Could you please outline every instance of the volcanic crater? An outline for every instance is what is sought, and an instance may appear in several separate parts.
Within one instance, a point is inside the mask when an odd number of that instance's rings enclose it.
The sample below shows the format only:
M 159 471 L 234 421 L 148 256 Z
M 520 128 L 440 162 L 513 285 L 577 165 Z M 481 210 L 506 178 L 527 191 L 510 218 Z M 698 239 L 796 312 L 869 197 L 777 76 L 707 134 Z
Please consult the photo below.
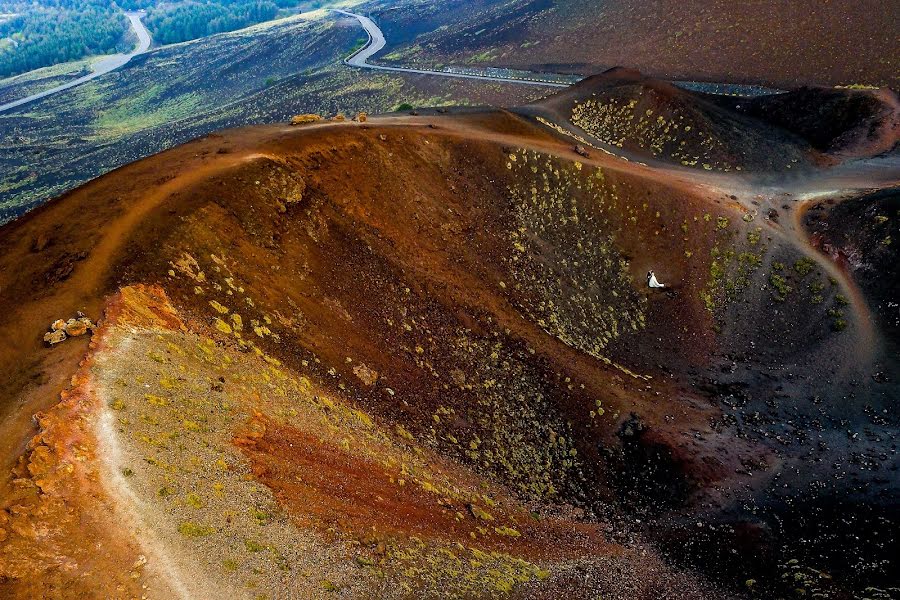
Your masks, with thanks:
M 29 213 L 0 229 L 0 307 L 4 467 L 0 536 L 0 593 L 5 597 L 337 597 L 722 598 L 820 594 L 824 597 L 890 597 L 896 585 L 897 354 L 896 289 L 872 273 L 897 271 L 897 96 L 889 91 L 797 91 L 794 96 L 743 103 L 688 92 L 618 69 L 536 104 L 512 110 L 470 109 L 372 117 L 365 121 L 262 126 L 219 132 L 119 169 Z M 76 310 L 99 322 L 95 333 L 48 347 L 41 340 L 47 324 Z M 841 127 L 826 134 L 811 121 L 822 114 Z M 654 270 L 665 289 L 647 288 L 647 271 Z M 887 164 L 873 185 L 870 166 Z M 829 110 L 811 110 L 826 96 Z

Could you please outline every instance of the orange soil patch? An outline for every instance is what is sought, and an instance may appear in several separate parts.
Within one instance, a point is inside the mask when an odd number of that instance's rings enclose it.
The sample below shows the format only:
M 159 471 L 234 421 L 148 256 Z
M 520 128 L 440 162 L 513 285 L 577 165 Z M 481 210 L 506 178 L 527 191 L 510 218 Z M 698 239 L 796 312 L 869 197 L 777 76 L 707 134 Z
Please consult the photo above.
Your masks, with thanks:
M 470 534 L 473 519 L 486 529 L 488 536 L 479 536 L 477 545 L 483 549 L 510 552 L 533 559 L 563 560 L 568 557 L 618 553 L 616 546 L 604 542 L 599 524 L 562 522 L 555 519 L 536 519 L 508 498 L 498 507 L 482 502 L 481 506 L 445 497 L 440 499 L 417 483 L 403 480 L 406 476 L 399 468 L 389 469 L 372 460 L 352 454 L 313 435 L 257 414 L 249 424 L 247 430 L 239 433 L 233 442 L 250 458 L 254 477 L 273 489 L 279 501 L 301 527 L 334 528 L 358 539 L 390 537 L 408 538 L 414 536 L 428 540 L 473 544 Z M 514 529 L 500 524 L 514 522 Z
M 40 598 L 139 597 L 145 588 L 144 560 L 137 542 L 114 525 L 121 522 L 114 499 L 105 492 L 96 453 L 97 441 L 93 427 L 97 403 L 90 373 L 93 365 L 93 354 L 103 347 L 103 334 L 99 332 L 91 343 L 91 353 L 80 363 L 78 372 L 71 378 L 71 387 L 61 393 L 60 402 L 50 409 L 34 416 L 39 432 L 30 441 L 12 472 L 11 492 L 3 498 L 3 508 L 0 512 L 0 594 L 5 598 Z M 159 290 L 136 290 L 129 306 L 142 305 L 156 314 L 165 316 L 164 297 Z

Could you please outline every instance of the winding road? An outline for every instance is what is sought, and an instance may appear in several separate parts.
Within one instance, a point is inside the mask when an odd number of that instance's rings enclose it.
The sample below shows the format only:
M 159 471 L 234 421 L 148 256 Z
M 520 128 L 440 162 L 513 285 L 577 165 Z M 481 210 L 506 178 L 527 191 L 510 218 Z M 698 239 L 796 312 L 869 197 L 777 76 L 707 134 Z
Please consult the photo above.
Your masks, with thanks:
M 356 67 L 376 70 L 440 76 L 456 78 L 484 80 L 538 86 L 568 88 L 570 83 L 532 78 L 505 77 L 500 75 L 482 75 L 433 70 L 386 66 L 369 63 L 368 59 L 385 47 L 386 43 L 383 33 L 370 17 L 338 9 L 331 9 L 335 12 L 357 19 L 368 35 L 369 41 L 360 49 L 344 60 L 345 64 Z M 753 96 L 783 92 L 783 90 L 754 85 L 712 82 L 672 81 L 675 85 L 691 90 L 739 96 Z
M 121 67 L 128 63 L 132 58 L 147 51 L 151 44 L 151 37 L 141 20 L 144 12 L 129 12 L 125 13 L 130 22 L 132 29 L 138 37 L 138 43 L 131 53 L 125 54 L 116 54 L 105 57 L 91 65 L 92 73 L 78 78 L 56 87 L 33 94 L 24 98 L 0 105 L 0 113 L 67 90 L 97 78 Z
M 369 37 L 368 43 L 343 61 L 350 66 L 377 70 L 441 76 L 456 78 L 496 81 L 538 86 L 563 87 L 569 87 L 570 84 L 536 79 L 514 78 L 499 76 L 468 74 L 452 72 L 377 65 L 367 62 L 369 58 L 384 48 L 386 42 L 383 34 L 379 27 L 369 17 L 337 9 L 331 9 L 338 13 L 356 18 L 365 30 Z

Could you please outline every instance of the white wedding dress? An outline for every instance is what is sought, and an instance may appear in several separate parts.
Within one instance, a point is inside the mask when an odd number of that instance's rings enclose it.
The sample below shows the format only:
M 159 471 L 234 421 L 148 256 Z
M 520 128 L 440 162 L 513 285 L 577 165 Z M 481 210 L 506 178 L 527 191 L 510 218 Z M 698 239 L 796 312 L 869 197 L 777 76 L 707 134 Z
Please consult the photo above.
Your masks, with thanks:
M 651 273 L 648 279 L 648 286 L 651 288 L 663 288 L 666 286 L 660 283 L 656 278 L 655 274 Z

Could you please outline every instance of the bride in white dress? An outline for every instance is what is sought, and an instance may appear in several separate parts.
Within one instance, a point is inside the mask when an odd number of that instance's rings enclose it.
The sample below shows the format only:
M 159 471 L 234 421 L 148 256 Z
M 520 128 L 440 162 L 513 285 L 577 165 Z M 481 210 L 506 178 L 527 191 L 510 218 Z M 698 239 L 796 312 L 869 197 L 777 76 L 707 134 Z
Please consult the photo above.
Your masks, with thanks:
M 652 271 L 648 271 L 647 278 L 648 287 L 653 288 L 663 288 L 666 286 L 659 282 L 656 277 L 655 273 L 651 270 Z

